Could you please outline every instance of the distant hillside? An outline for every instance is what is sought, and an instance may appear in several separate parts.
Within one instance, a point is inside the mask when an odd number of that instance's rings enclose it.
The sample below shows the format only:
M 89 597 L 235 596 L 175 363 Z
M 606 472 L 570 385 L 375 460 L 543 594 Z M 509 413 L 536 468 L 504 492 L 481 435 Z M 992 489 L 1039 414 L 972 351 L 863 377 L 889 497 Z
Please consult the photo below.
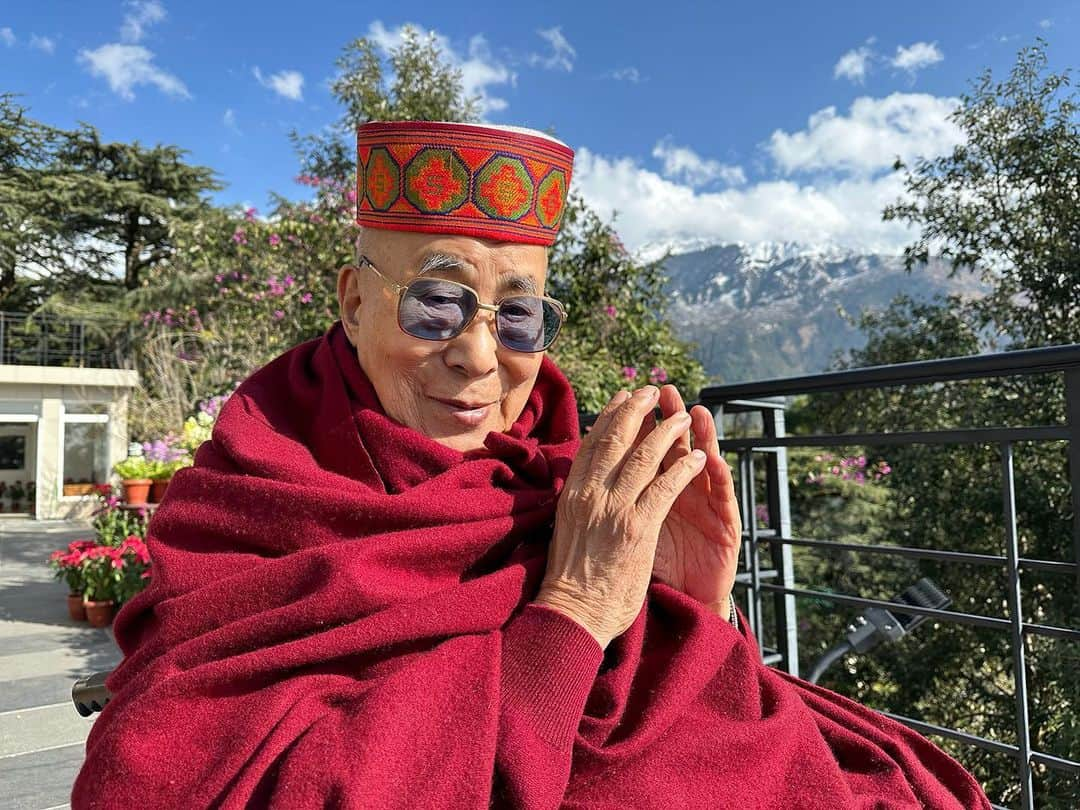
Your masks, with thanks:
M 918 300 L 927 300 L 936 294 L 958 293 L 969 297 L 983 294 L 985 287 L 967 272 L 948 280 L 948 263 L 936 259 L 908 275 L 899 256 L 867 255 L 836 248 L 807 248 L 791 244 L 763 243 L 754 245 L 728 244 L 700 247 L 670 256 L 664 266 L 670 279 L 667 290 L 671 297 L 668 315 L 679 337 L 699 343 L 695 353 L 709 375 L 722 382 L 738 382 L 826 371 L 835 352 L 865 345 L 865 337 L 839 317 L 837 306 L 856 317 L 864 308 L 884 309 L 895 295 L 903 292 Z M 679 246 L 650 246 L 640 254 L 654 256 L 667 247 L 677 251 Z

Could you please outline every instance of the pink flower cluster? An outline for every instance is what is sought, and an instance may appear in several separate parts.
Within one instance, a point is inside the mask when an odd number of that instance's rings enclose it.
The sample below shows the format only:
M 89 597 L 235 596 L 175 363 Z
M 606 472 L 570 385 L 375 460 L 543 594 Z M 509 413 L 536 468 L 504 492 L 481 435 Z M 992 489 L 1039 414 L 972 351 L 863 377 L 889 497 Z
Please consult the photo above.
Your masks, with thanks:
M 58 550 L 50 553 L 49 562 L 60 567 L 73 568 L 78 568 L 87 557 L 89 551 L 97 546 L 94 540 L 77 540 L 70 543 L 66 550 Z
M 648 377 L 649 383 L 658 385 L 667 382 L 668 378 L 666 370 L 661 367 L 654 366 L 650 370 Z M 638 375 L 638 371 L 636 366 L 623 366 L 622 373 L 625 379 L 632 380 L 636 379 Z
M 148 312 L 143 315 L 142 323 L 144 327 L 154 324 L 161 324 L 168 327 L 177 326 L 184 326 L 201 332 L 204 327 L 199 311 L 193 307 L 184 312 L 169 308 Z
M 880 481 L 893 471 L 891 467 L 884 459 L 868 466 L 867 459 L 864 455 L 837 458 L 831 454 L 826 453 L 814 456 L 816 461 L 827 466 L 821 471 L 807 473 L 806 483 L 822 484 L 829 477 L 847 481 L 852 481 L 859 485 L 863 485 L 871 481 Z

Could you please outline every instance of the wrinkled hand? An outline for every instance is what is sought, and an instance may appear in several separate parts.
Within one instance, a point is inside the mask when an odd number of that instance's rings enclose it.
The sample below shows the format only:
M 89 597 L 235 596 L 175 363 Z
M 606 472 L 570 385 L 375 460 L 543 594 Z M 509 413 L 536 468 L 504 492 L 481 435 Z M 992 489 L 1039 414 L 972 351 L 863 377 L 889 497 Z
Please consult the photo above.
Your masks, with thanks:
M 661 526 L 652 573 L 662 581 L 705 604 L 709 609 L 726 619 L 729 611 L 729 597 L 733 586 L 741 542 L 742 526 L 730 468 L 720 455 L 713 416 L 706 407 L 698 405 L 690 410 L 691 428 L 673 444 L 661 465 L 662 472 L 696 448 L 703 448 L 708 456 L 704 468 L 678 496 Z M 686 409 L 683 400 L 675 385 L 663 385 L 660 392 L 659 405 L 664 419 Z M 656 426 L 656 418 L 651 413 L 646 416 L 635 446 Z

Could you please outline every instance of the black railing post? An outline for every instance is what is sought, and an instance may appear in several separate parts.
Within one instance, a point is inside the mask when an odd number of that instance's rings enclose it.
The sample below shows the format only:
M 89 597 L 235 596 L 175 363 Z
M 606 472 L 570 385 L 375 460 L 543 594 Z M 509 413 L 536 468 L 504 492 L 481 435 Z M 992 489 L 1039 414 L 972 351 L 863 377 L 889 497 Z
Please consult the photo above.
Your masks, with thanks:
M 1073 560 L 1076 565 L 1076 587 L 1080 592 L 1080 369 L 1072 369 L 1064 372 L 1066 416 L 1070 434 L 1068 445 L 1068 463 L 1071 494 L 1073 549 Z

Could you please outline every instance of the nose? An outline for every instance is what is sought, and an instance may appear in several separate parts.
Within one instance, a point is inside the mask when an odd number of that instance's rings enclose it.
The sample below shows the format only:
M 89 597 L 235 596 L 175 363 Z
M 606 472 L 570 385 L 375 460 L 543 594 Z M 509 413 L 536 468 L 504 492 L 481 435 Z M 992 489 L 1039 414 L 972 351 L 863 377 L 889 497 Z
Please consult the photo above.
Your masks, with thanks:
M 496 331 L 495 319 L 496 313 L 481 308 L 465 330 L 448 342 L 444 354 L 446 362 L 450 367 L 458 369 L 470 377 L 480 377 L 485 376 L 497 370 L 499 344 Z

